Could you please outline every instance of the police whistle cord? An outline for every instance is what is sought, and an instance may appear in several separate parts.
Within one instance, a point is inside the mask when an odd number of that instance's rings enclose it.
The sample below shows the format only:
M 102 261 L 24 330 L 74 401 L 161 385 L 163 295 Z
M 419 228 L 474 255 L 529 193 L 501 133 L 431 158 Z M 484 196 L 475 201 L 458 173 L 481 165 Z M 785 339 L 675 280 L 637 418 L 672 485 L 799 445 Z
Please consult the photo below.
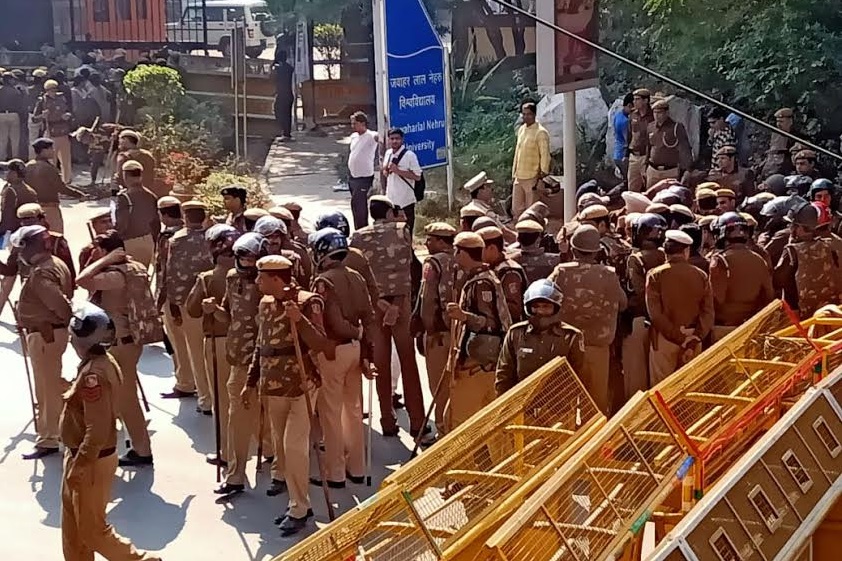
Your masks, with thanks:
M 305 368 L 296 323 L 290 320 L 291 331 L 298 365 L 302 378 L 302 388 L 311 425 L 315 422 L 315 417 L 309 390 L 304 383 Z M 334 521 L 336 517 L 332 502 L 331 502 L 326 471 L 323 459 L 317 444 L 314 444 L 313 449 L 316 455 L 324 496 L 330 521 Z
M 17 303 L 10 303 L 21 344 L 21 352 L 24 362 L 26 379 L 27 379 L 31 407 L 33 419 L 33 427 L 36 432 L 38 431 L 37 410 L 38 407 L 33 387 L 32 375 L 30 369 L 28 348 L 26 340 L 26 336 L 21 325 L 18 313 Z
M 659 72 L 621 55 L 599 44 L 589 40 L 531 13 L 527 10 L 505 0 L 490 0 L 513 12 L 528 18 L 536 23 L 547 27 L 616 60 L 680 89 L 685 90 L 708 102 L 723 108 L 749 121 L 770 131 L 781 135 L 842 162 L 842 155 L 833 152 L 755 117 L 692 87 L 686 85 Z
M 215 332 L 216 334 L 216 324 L 213 312 L 210 316 L 211 336 L 209 339 L 211 350 L 213 377 L 213 391 L 214 389 L 213 404 L 214 409 L 213 413 L 215 433 L 216 465 L 216 482 L 220 484 L 221 480 L 222 459 L 221 452 L 221 439 L 219 389 L 218 368 L 218 362 Z M 258 457 L 258 466 L 260 461 Z
M 369 411 L 366 450 L 366 485 L 370 488 L 372 485 L 372 444 L 373 422 L 374 417 L 373 410 L 373 389 L 376 378 L 368 378 L 368 407 Z
M 260 475 L 263 459 L 263 444 L 264 422 L 264 406 L 262 397 L 258 396 L 258 400 L 260 404 L 259 409 L 257 444 L 257 457 L 255 473 Z

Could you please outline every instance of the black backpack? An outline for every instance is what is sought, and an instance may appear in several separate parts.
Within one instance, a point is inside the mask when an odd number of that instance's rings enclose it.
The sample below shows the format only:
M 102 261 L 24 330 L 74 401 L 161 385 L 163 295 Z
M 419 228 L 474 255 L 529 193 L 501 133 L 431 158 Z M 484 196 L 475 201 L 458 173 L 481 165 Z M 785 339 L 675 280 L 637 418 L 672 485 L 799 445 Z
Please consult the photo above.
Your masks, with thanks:
M 413 189 L 417 203 L 424 199 L 426 187 L 426 179 L 422 169 L 420 180 L 415 181 Z M 397 165 L 406 153 L 407 153 L 408 149 L 404 148 L 398 156 L 391 161 Z M 405 182 L 408 185 L 412 187 L 407 179 L 399 176 L 401 180 Z

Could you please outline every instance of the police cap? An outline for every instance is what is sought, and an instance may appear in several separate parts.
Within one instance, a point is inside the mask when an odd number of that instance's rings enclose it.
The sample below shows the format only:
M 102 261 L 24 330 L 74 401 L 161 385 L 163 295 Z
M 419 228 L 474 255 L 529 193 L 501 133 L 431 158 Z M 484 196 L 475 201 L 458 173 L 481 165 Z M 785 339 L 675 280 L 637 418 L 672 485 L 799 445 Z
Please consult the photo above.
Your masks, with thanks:
M 716 152 L 715 157 L 724 156 L 735 156 L 737 153 L 737 149 L 735 146 L 727 145 L 722 147 Z
M 632 94 L 635 97 L 639 97 L 649 99 L 651 96 L 651 91 L 645 88 L 639 88 L 635 90 L 634 90 Z
M 207 210 L 207 205 L 203 202 L 199 200 L 194 199 L 187 201 L 182 204 L 182 209 L 186 211 L 191 210 Z
M 481 208 L 476 205 L 470 203 L 460 208 L 460 218 L 477 217 L 485 216 L 485 211 Z
M 264 216 L 270 215 L 268 211 L 262 208 L 256 207 L 252 208 L 249 208 L 244 211 L 243 215 L 247 220 L 255 221 Z
M 604 205 L 593 205 L 586 207 L 579 212 L 579 220 L 594 220 L 606 217 L 610 214 L 608 210 Z
M 369 198 L 369 204 L 377 202 L 386 205 L 390 208 L 394 209 L 395 207 L 394 203 L 385 195 L 374 195 Z
M 50 148 L 54 146 L 54 142 L 51 138 L 42 137 L 37 139 L 32 143 L 32 147 L 36 153 L 38 153 L 45 149 Z
M 139 171 L 141 172 L 145 170 L 142 164 L 136 160 L 128 160 L 123 163 L 121 167 L 122 171 Z
M 283 221 L 293 221 L 294 217 L 289 209 L 283 206 L 277 206 L 269 209 L 268 212 L 273 217 Z
M 494 180 L 489 180 L 485 171 L 481 171 L 476 175 L 469 180 L 464 184 L 463 188 L 470 193 L 488 184 L 492 184 Z
M 775 118 L 792 118 L 794 114 L 793 110 L 790 108 L 781 108 L 774 113 Z
M 469 249 L 474 248 L 485 248 L 485 243 L 483 239 L 479 234 L 472 232 L 461 232 L 455 236 L 454 245 L 459 248 Z
M 683 245 L 690 246 L 693 244 L 693 240 L 691 236 L 685 232 L 678 230 L 667 230 L 665 235 L 666 239 Z
M 51 80 L 46 80 L 43 85 L 44 90 L 51 90 L 58 89 L 59 85 L 57 81 L 55 80 L 49 79 Z
M 724 188 L 716 190 L 715 194 L 717 198 L 729 198 L 736 199 L 736 194 L 732 189 Z
M 426 225 L 423 232 L 427 235 L 446 238 L 452 238 L 456 236 L 457 232 L 453 226 L 444 222 L 433 222 Z
M 700 201 L 705 199 L 716 198 L 717 194 L 715 190 L 708 188 L 699 187 L 696 191 L 696 200 Z
M 481 229 L 487 227 L 496 227 L 497 223 L 494 219 L 488 216 L 483 215 L 476 218 L 471 227 L 471 231 L 477 232 Z
M 43 210 L 40 204 L 36 203 L 26 203 L 17 208 L 16 215 L 18 219 L 31 218 L 36 218 L 43 215 Z
M 503 233 L 501 229 L 496 226 L 487 226 L 480 229 L 476 232 L 484 241 L 488 241 L 501 238 L 503 237 Z
M 600 241 L 601 237 L 597 229 L 591 225 L 583 224 L 577 227 L 570 240 L 570 246 L 579 251 L 587 253 L 594 253 L 600 250 Z
M 26 170 L 26 165 L 24 161 L 20 159 L 15 158 L 4 162 L 0 162 L 0 170 L 4 171 L 9 170 L 17 172 L 20 175 L 24 175 Z
M 298 202 L 294 201 L 288 201 L 284 203 L 281 206 L 293 212 L 300 212 L 302 209 L 302 207 Z
M 516 225 L 515 230 L 519 233 L 541 233 L 545 230 L 542 224 L 534 220 L 527 219 L 519 221 Z
M 140 142 L 141 137 L 139 133 L 133 130 L 129 129 L 125 129 L 120 132 L 118 136 L 120 138 L 127 138 L 131 139 L 136 143 Z
M 814 160 L 818 157 L 815 151 L 808 149 L 803 149 L 796 153 L 795 158 L 796 161 L 800 159 L 810 159 Z
M 165 196 L 158 199 L 157 204 L 157 208 L 160 209 L 175 207 L 180 206 L 181 202 L 176 197 L 172 196 Z
M 281 271 L 291 269 L 293 265 L 291 261 L 285 257 L 278 255 L 268 255 L 260 258 L 256 263 L 258 271 Z
M 659 99 L 652 104 L 652 111 L 669 111 L 669 102 L 665 99 Z

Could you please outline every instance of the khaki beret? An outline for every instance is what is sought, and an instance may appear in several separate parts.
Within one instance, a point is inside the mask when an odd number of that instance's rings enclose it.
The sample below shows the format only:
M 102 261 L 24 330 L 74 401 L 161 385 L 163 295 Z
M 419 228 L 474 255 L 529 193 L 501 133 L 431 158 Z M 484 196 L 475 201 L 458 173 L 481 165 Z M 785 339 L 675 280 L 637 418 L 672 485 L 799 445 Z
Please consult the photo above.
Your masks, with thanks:
M 792 118 L 794 114 L 793 110 L 790 108 L 782 108 L 777 111 L 773 114 L 777 118 Z
M 519 233 L 541 233 L 545 230 L 542 224 L 534 220 L 527 219 L 519 221 L 516 225 L 515 230 Z
M 660 214 L 668 212 L 670 208 L 666 204 L 662 203 L 652 203 L 646 208 L 645 212 L 648 213 Z
M 710 198 L 716 198 L 716 190 L 711 189 L 703 187 L 699 187 L 696 191 L 696 195 L 695 197 L 697 201 Z M 712 184 L 717 186 L 718 189 L 718 184 Z
M 767 202 L 777 197 L 774 193 L 766 191 L 761 191 L 752 197 L 758 202 Z
M 486 212 L 481 208 L 475 205 L 469 203 L 460 209 L 460 218 L 476 217 L 485 216 Z
M 683 245 L 690 246 L 693 244 L 693 240 L 690 235 L 683 231 L 679 230 L 668 230 L 665 235 L 666 239 L 670 240 Z
M 466 191 L 471 192 L 476 190 L 485 185 L 494 183 L 493 181 L 488 179 L 487 174 L 484 170 L 473 177 L 465 183 L 463 187 Z
M 157 204 L 157 208 L 160 209 L 175 207 L 181 205 L 181 202 L 176 197 L 170 196 L 165 196 L 158 199 Z
M 740 215 L 746 222 L 751 228 L 757 227 L 758 223 L 754 216 L 749 213 L 739 213 Z
M 131 138 L 136 142 L 140 142 L 141 137 L 139 133 L 133 130 L 129 129 L 125 129 L 120 132 L 118 136 L 120 138 Z
M 637 97 L 650 98 L 651 96 L 651 91 L 645 88 L 639 88 L 633 91 L 633 96 Z
M 298 202 L 294 201 L 290 201 L 283 203 L 281 206 L 291 211 L 295 211 L 297 212 L 302 210 L 302 207 Z
M 471 227 L 471 231 L 478 232 L 481 228 L 490 227 L 496 227 L 497 223 L 494 219 L 488 216 L 484 215 L 477 218 L 473 223 Z
M 480 229 L 475 233 L 478 235 L 485 241 L 501 238 L 503 237 L 503 233 L 501 229 L 495 226 L 488 226 Z
M 727 145 L 722 147 L 716 152 L 715 157 L 722 156 L 735 156 L 737 153 L 737 149 L 735 146 Z
M 591 205 L 583 209 L 579 213 L 579 220 L 593 220 L 609 216 L 609 210 L 604 205 L 598 204 L 596 205 Z
M 681 214 L 695 220 L 695 214 L 689 208 L 684 205 L 680 204 L 674 204 L 669 207 L 670 212 L 673 213 Z
M 259 259 L 256 263 L 258 271 L 278 271 L 287 270 L 291 268 L 293 264 L 289 259 L 280 255 L 268 255 Z
M 703 228 L 706 227 L 710 228 L 717 220 L 719 216 L 712 215 L 708 215 L 699 218 L 698 221 L 699 226 Z
M 38 78 L 43 78 L 47 76 L 47 71 L 41 68 L 37 68 L 32 71 L 32 76 Z
M 625 203 L 626 210 L 630 213 L 634 212 L 641 213 L 645 212 L 645 210 L 651 203 L 650 199 L 641 193 L 630 191 L 625 191 L 621 195 Z
M 716 190 L 715 194 L 717 198 L 723 197 L 732 198 L 736 198 L 736 193 L 731 189 L 725 188 L 721 188 Z
M 182 204 L 182 209 L 186 211 L 189 210 L 207 210 L 207 205 L 203 202 L 199 200 L 194 199 L 187 201 Z
M 595 193 L 583 193 L 579 198 L 577 202 L 577 209 L 581 210 L 589 206 L 596 205 L 607 205 L 610 201 L 609 197 L 604 197 L 599 195 Z
M 56 80 L 49 79 L 51 80 L 46 80 L 43 85 L 44 90 L 49 90 L 56 89 L 60 86 Z
M 244 217 L 249 220 L 255 221 L 264 216 L 270 215 L 268 211 L 262 208 L 255 207 L 253 208 L 247 208 L 243 213 Z
M 44 214 L 41 205 L 37 203 L 26 203 L 17 208 L 16 213 L 17 219 L 30 218 L 35 218 L 40 216 Z
M 376 202 L 383 203 L 387 205 L 391 208 L 395 208 L 394 203 L 387 197 L 383 195 L 374 195 L 369 198 L 369 203 Z
M 272 216 L 280 220 L 285 221 L 293 221 L 294 217 L 291 212 L 287 207 L 283 206 L 279 206 L 277 207 L 273 207 L 268 210 L 268 213 Z
M 720 188 L 720 186 L 718 183 L 710 181 L 706 181 L 708 182 L 704 182 L 700 183 L 697 187 L 697 191 L 699 189 L 709 189 L 714 191 Z
M 657 111 L 661 110 L 668 111 L 669 109 L 669 101 L 665 99 L 660 99 L 652 104 L 652 110 Z
M 543 221 L 549 216 L 550 210 L 548 206 L 544 203 L 539 200 L 528 207 L 521 215 L 520 219 L 526 218 L 527 216 L 534 219 L 539 218 Z
M 598 231 L 594 226 L 588 225 L 579 225 L 576 229 L 570 239 L 570 246 L 579 251 L 589 253 L 594 253 L 600 250 L 600 243 L 601 237 Z
M 455 237 L 454 244 L 456 247 L 463 248 L 484 248 L 485 244 L 483 239 L 479 234 L 472 232 L 461 232 Z
M 426 225 L 423 232 L 427 235 L 442 237 L 455 237 L 457 233 L 456 229 L 452 226 L 444 222 L 433 222 Z
M 803 149 L 798 151 L 795 156 L 795 160 L 802 159 L 816 159 L 817 155 L 815 151 L 808 149 Z
M 128 160 L 122 164 L 121 169 L 123 171 L 144 171 L 143 165 L 139 162 L 135 160 Z

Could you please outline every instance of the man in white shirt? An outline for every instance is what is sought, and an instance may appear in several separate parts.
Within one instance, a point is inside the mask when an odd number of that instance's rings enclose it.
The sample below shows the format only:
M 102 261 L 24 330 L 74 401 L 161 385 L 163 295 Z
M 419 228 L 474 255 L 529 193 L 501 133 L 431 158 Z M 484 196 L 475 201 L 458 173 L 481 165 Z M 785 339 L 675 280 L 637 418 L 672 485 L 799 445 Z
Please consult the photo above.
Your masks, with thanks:
M 368 118 L 365 113 L 358 111 L 351 116 L 351 126 L 354 131 L 351 137 L 348 164 L 350 175 L 348 183 L 351 195 L 351 206 L 355 230 L 368 225 L 368 195 L 373 183 L 375 172 L 375 163 L 379 144 L 376 132 L 368 129 Z
M 415 153 L 404 146 L 404 133 L 400 128 L 389 129 L 388 138 L 390 147 L 384 155 L 382 172 L 386 177 L 386 196 L 399 208 L 404 212 L 410 232 L 413 233 L 415 218 L 415 182 L 421 179 L 422 170 Z

